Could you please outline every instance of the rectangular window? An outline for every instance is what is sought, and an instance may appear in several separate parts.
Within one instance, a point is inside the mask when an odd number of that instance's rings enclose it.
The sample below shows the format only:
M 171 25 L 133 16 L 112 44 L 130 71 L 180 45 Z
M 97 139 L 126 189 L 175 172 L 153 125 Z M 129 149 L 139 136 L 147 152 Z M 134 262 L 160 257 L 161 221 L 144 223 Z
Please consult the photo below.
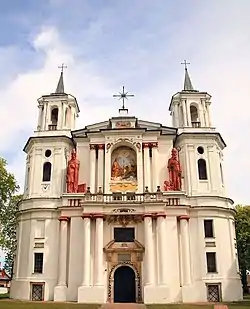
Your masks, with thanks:
M 34 273 L 43 273 L 43 253 L 34 253 Z
M 205 236 L 206 238 L 210 238 L 214 237 L 213 224 L 213 220 L 204 220 L 204 230 Z
M 38 220 L 36 221 L 35 230 L 35 238 L 44 238 L 45 236 L 45 220 Z
M 133 242 L 135 238 L 135 229 L 133 228 L 114 228 L 114 236 L 115 242 Z
M 216 261 L 216 253 L 214 252 L 208 252 L 206 253 L 207 265 L 207 272 L 210 273 L 215 273 L 217 272 Z

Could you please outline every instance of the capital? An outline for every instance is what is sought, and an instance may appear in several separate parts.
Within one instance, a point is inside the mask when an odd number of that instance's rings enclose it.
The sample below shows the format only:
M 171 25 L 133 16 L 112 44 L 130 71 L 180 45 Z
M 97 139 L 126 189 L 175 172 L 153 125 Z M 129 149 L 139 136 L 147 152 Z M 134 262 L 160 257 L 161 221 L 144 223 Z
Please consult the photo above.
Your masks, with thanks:
M 164 212 L 158 212 L 160 213 L 156 213 L 155 217 L 156 215 L 156 218 L 162 217 L 166 218 L 166 213 Z
M 103 219 L 104 218 L 104 214 L 100 213 L 96 213 L 94 214 L 93 215 L 93 219 Z
M 187 220 L 187 221 L 191 218 L 187 215 L 182 215 L 178 217 L 178 220 Z
M 92 214 L 88 213 L 83 213 L 81 217 L 83 218 L 81 219 L 91 219 L 92 218 Z
M 105 148 L 105 144 L 97 144 L 98 151 L 99 150 L 104 150 Z
M 67 222 L 71 219 L 69 217 L 65 216 L 61 216 L 57 219 L 61 222 L 61 221 L 65 221 Z
M 95 150 L 96 148 L 96 144 L 91 144 L 89 145 L 90 149 L 91 150 Z

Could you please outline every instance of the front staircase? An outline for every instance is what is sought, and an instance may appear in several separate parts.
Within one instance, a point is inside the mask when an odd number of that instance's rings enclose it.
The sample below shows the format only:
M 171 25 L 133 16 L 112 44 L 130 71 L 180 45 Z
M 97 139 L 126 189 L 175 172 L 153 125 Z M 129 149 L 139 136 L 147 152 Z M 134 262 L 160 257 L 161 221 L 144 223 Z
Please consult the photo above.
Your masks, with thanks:
M 104 309 L 146 309 L 146 306 L 144 304 L 130 303 L 105 303 L 107 304 L 103 304 L 101 308 Z

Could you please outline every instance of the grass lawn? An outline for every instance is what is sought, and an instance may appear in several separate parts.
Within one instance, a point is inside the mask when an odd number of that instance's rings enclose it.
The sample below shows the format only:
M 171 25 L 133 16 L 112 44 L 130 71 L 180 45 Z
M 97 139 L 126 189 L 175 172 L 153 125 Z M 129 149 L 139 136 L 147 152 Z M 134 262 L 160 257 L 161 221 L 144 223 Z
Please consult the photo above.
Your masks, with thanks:
M 97 309 L 101 307 L 98 305 L 94 305 L 67 303 L 62 303 L 44 302 L 46 303 L 38 302 L 24 302 L 20 301 L 4 300 L 0 300 L 0 308 L 3 309 Z

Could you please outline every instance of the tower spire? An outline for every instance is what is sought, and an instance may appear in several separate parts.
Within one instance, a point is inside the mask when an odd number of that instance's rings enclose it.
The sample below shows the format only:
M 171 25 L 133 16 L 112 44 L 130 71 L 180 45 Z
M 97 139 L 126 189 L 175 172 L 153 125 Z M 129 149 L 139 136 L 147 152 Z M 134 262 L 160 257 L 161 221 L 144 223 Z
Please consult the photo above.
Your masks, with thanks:
M 64 68 L 67 68 L 67 65 L 66 67 L 63 63 L 62 65 L 57 68 L 60 68 L 61 70 L 60 76 L 55 93 L 58 94 L 63 94 L 64 92 L 64 87 L 63 72 Z
M 182 90 L 187 91 L 195 91 L 192 84 L 191 79 L 188 72 L 187 65 L 190 64 L 190 63 L 185 60 L 183 60 L 185 61 L 180 64 L 184 64 L 185 68 L 185 72 L 184 85 L 184 89 Z

